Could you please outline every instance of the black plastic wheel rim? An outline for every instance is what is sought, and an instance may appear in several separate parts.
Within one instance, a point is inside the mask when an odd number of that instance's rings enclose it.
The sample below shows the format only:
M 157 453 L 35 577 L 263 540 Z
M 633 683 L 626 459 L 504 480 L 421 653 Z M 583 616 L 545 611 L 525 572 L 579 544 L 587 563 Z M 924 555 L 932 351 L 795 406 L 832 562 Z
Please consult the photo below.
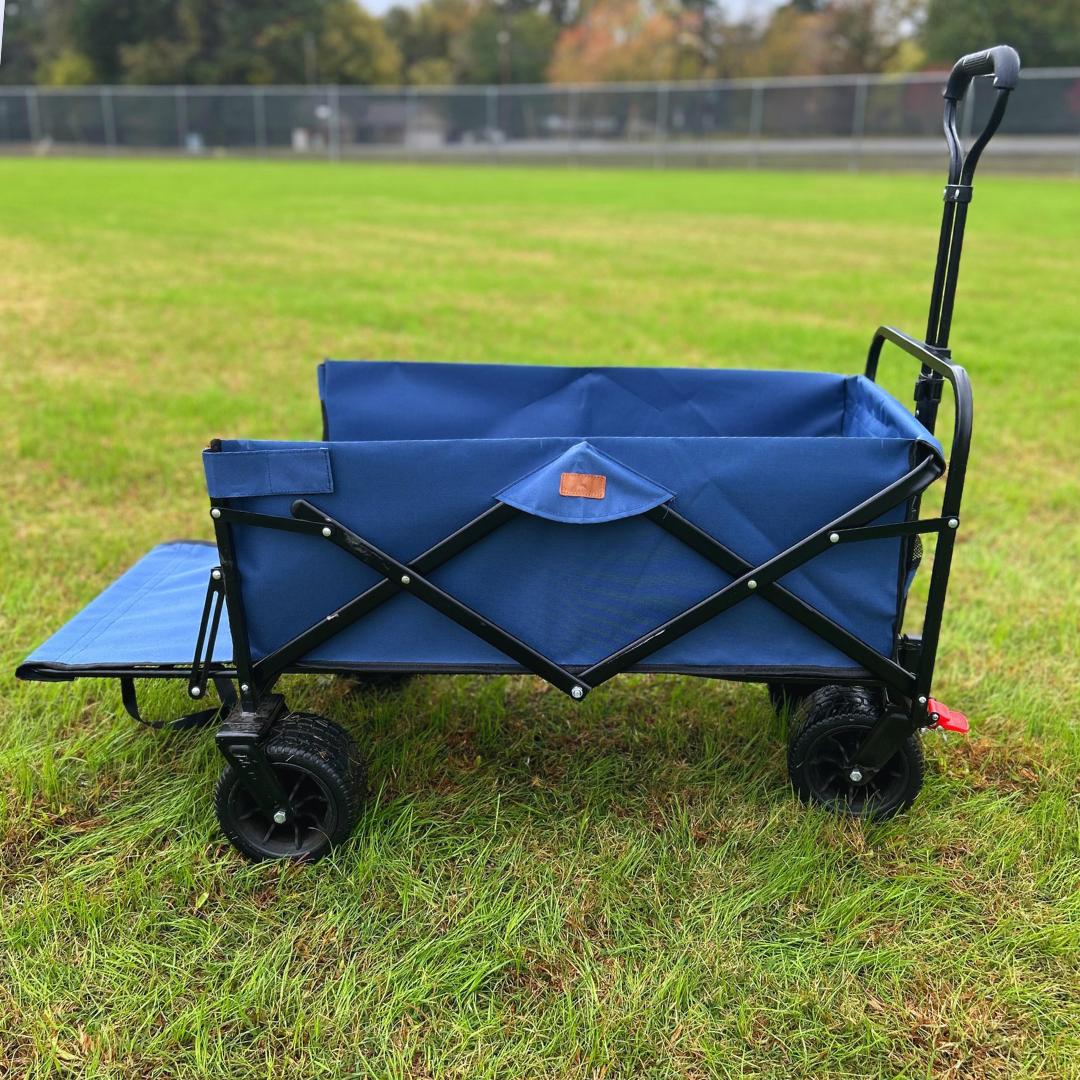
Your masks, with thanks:
M 865 782 L 857 784 L 848 779 L 848 763 L 865 740 L 870 727 L 858 724 L 837 727 L 822 733 L 810 746 L 804 760 L 804 774 L 815 801 L 856 816 L 871 816 L 900 802 L 908 785 L 910 768 L 905 753 L 897 752 L 876 775 Z
M 334 827 L 336 815 L 332 799 L 319 779 L 299 766 L 275 762 L 271 766 L 286 794 L 293 813 L 293 822 L 279 825 L 265 815 L 241 783 L 235 783 L 230 794 L 229 805 L 234 827 L 249 847 L 268 857 L 281 858 L 301 858 L 327 846 Z

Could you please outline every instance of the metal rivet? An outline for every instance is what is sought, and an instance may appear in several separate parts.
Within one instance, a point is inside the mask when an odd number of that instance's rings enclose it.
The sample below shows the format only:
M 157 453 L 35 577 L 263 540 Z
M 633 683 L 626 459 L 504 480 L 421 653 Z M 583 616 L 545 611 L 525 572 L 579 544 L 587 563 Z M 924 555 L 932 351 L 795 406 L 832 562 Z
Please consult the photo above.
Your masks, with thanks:
M 757 588 L 757 584 L 756 580 L 750 580 L 747 584 L 748 588 L 752 590 Z
M 409 585 L 412 579 L 407 575 L 403 575 L 401 578 L 401 583 L 404 585 Z
M 332 534 L 331 528 L 327 526 L 328 527 L 323 527 L 322 532 L 322 536 L 329 538 Z
M 241 684 L 240 688 L 241 692 L 247 693 L 249 689 L 249 685 L 247 684 Z
M 863 775 L 859 769 L 853 769 L 849 774 L 851 781 L 856 783 L 862 781 Z
M 920 705 L 927 705 L 927 697 L 921 695 L 918 699 Z
M 839 542 L 840 538 L 839 534 L 834 532 L 830 534 L 829 539 L 830 543 L 836 544 L 835 543 Z
M 211 511 L 211 516 L 216 519 L 220 518 L 222 512 L 217 508 L 213 508 Z
M 574 686 L 571 691 L 571 696 L 575 699 L 580 700 L 584 696 L 584 692 L 582 688 L 578 686 Z
M 286 812 L 282 810 L 278 810 L 273 814 L 273 819 L 276 824 L 284 824 L 286 820 L 287 816 Z
M 948 526 L 952 529 L 958 528 L 959 522 L 957 518 L 950 518 L 948 522 Z
M 216 569 L 212 571 L 212 578 L 215 580 L 220 580 L 222 575 L 220 570 Z
M 201 697 L 201 692 L 200 687 L 196 686 L 190 688 L 189 692 L 191 697 L 196 698 Z

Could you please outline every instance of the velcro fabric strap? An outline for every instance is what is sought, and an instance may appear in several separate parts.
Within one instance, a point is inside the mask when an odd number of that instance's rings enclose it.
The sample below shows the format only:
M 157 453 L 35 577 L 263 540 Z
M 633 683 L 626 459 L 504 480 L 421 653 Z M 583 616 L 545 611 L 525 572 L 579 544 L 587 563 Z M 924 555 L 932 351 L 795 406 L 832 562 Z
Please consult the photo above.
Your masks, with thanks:
M 203 456 L 208 492 L 210 498 L 236 498 L 275 495 L 328 494 L 334 491 L 329 449 L 320 447 L 305 448 L 219 452 L 204 451 Z

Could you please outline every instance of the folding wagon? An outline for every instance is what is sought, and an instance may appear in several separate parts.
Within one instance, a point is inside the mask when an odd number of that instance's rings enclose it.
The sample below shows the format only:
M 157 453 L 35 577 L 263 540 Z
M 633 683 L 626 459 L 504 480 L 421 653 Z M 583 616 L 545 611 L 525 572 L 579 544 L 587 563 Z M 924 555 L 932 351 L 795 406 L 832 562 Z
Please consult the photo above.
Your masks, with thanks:
M 945 129 L 951 160 L 926 341 L 883 327 L 874 334 L 864 375 L 644 368 L 586 368 L 328 361 L 318 369 L 325 428 L 321 442 L 214 440 L 203 456 L 216 543 L 176 542 L 152 550 L 17 668 L 23 679 L 119 678 L 126 709 L 140 720 L 134 679 L 185 679 L 190 697 L 201 702 L 213 681 L 222 704 L 172 722 L 174 729 L 221 723 L 215 739 L 226 761 L 214 798 L 221 826 L 232 843 L 253 858 L 317 858 L 354 828 L 365 789 L 365 768 L 346 732 L 324 718 L 291 712 L 275 685 L 284 673 L 331 673 L 355 677 L 432 673 L 534 673 L 578 701 L 621 672 L 663 672 L 766 683 L 776 709 L 794 709 L 787 760 L 792 784 L 802 800 L 860 817 L 886 817 L 911 805 L 924 779 L 918 731 L 932 727 L 966 731 L 966 719 L 932 700 L 931 687 L 973 422 L 970 381 L 947 347 L 974 167 L 1001 120 L 1020 65 L 1013 49 L 999 47 L 958 62 L 945 89 Z M 990 121 L 966 157 L 956 130 L 956 110 L 973 75 L 994 75 L 997 97 Z M 884 344 L 892 343 L 920 364 L 913 415 L 874 383 Z M 902 633 L 906 597 L 928 533 L 938 536 L 921 638 Z M 955 398 L 955 423 L 940 515 L 920 517 L 920 496 L 947 468 L 934 428 L 945 382 Z

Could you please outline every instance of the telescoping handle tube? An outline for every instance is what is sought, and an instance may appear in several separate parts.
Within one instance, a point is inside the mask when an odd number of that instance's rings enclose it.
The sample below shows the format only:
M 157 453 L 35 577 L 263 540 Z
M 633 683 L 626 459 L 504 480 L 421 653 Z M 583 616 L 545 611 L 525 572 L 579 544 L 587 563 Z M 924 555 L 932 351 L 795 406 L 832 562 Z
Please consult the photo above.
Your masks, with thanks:
M 962 57 L 952 69 L 944 91 L 945 104 L 943 126 L 950 153 L 949 178 L 944 194 L 945 203 L 925 343 L 929 350 L 943 359 L 949 359 L 948 345 L 968 206 L 971 200 L 973 176 L 981 154 L 1000 125 L 1011 93 L 1016 87 L 1020 69 L 1020 57 L 1011 46 L 1002 45 Z M 958 106 L 976 76 L 993 76 L 996 97 L 990 117 L 984 129 L 966 154 L 956 124 Z M 924 364 L 915 392 L 918 418 L 932 433 L 941 395 L 941 375 Z

